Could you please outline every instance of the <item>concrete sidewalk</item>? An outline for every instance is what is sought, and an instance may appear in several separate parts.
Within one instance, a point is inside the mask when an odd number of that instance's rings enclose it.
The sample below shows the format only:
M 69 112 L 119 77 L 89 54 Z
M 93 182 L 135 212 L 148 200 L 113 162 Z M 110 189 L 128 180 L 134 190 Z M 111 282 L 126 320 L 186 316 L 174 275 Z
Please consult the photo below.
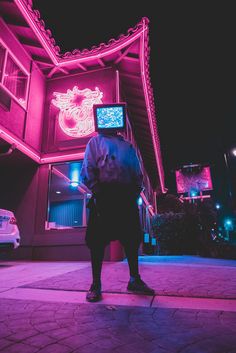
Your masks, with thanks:
M 214 259 L 207 259 L 196 257 L 183 256 L 183 257 L 157 257 L 140 257 L 140 272 L 142 277 L 148 284 L 154 288 L 157 296 L 163 296 L 199 298 L 236 299 L 236 261 L 223 260 L 211 261 Z M 33 281 L 22 286 L 28 288 L 68 291 L 87 291 L 91 283 L 91 269 L 89 263 L 87 265 L 63 274 L 53 276 L 37 281 Z M 102 290 L 107 294 L 127 294 L 127 284 L 129 277 L 128 267 L 126 261 L 113 263 L 109 262 L 104 263 L 102 271 Z
M 96 351 L 96 353 L 122 352 L 153 353 L 163 352 L 196 353 L 236 353 L 236 261 L 184 256 L 175 257 L 174 256 L 140 257 L 140 272 L 149 285 L 154 284 L 156 290 L 165 289 L 167 296 L 164 292 L 153 297 L 129 294 L 125 290 L 128 275 L 126 262 L 112 263 L 104 263 L 103 274 L 104 288 L 102 301 L 98 303 L 86 303 L 85 298 L 87 286 L 91 279 L 90 262 L 0 262 L 0 352 L 9 353 L 17 352 L 88 353 Z M 202 298 L 195 283 L 199 283 L 208 288 L 207 296 Z M 170 294 L 174 284 L 178 286 L 174 296 Z M 116 281 L 118 290 L 113 290 Z M 117 280 L 112 282 L 112 277 Z

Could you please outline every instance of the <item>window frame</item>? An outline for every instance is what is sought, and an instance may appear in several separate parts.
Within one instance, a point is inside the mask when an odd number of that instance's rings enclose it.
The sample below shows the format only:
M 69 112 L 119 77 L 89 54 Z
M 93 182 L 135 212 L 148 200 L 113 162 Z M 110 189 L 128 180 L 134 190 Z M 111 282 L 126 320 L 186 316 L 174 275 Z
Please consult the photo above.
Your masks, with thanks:
M 87 220 L 88 222 L 87 215 L 87 202 L 90 197 L 88 196 L 89 192 L 89 190 L 84 190 L 87 196 L 83 198 L 83 202 L 82 221 L 82 225 L 69 227 L 55 227 L 55 228 L 50 226 L 49 218 L 50 202 L 49 196 L 50 192 L 50 189 L 52 181 L 52 171 L 53 167 L 55 167 L 61 164 L 72 163 L 75 161 L 73 160 L 68 160 L 70 161 L 58 162 L 48 164 L 48 178 L 47 199 L 47 205 L 46 214 L 45 225 L 44 229 L 47 231 L 53 231 L 62 232 L 66 230 L 71 231 L 71 230 L 80 229 L 87 227 Z M 83 159 L 79 159 L 78 162 L 83 162 Z M 82 183 L 80 187 L 84 186 Z
M 2 39 L 0 37 L 0 44 L 5 50 L 5 56 L 3 62 L 2 72 L 2 76 L 0 78 L 0 87 L 8 94 L 25 110 L 27 110 L 28 98 L 29 86 L 30 78 L 30 74 L 24 67 L 12 52 Z M 22 72 L 26 75 L 27 79 L 25 94 L 25 102 L 23 102 L 12 93 L 4 84 L 4 80 L 7 62 L 8 57 L 17 65 Z

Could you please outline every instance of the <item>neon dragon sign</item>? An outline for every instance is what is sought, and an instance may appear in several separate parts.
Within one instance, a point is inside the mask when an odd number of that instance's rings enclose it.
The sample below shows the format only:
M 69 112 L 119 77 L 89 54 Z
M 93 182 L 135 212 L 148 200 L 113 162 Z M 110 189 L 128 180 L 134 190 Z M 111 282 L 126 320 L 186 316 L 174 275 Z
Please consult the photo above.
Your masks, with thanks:
M 60 109 L 58 119 L 59 125 L 63 132 L 68 135 L 74 137 L 83 137 L 88 135 L 94 132 L 93 105 L 102 103 L 103 92 L 101 92 L 97 86 L 94 91 L 88 88 L 81 90 L 75 85 L 72 90 L 68 89 L 66 93 L 54 92 L 55 99 L 52 99 L 52 104 Z

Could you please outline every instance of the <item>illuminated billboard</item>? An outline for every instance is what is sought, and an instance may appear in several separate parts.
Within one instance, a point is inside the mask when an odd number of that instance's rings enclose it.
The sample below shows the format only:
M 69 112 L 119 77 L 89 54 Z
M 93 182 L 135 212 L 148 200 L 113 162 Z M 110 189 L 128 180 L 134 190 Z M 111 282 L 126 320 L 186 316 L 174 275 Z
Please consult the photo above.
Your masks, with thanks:
M 191 165 L 187 166 L 175 171 L 176 177 L 177 193 L 190 193 L 193 191 L 200 192 L 204 191 L 211 190 L 213 189 L 211 175 L 209 166 Z

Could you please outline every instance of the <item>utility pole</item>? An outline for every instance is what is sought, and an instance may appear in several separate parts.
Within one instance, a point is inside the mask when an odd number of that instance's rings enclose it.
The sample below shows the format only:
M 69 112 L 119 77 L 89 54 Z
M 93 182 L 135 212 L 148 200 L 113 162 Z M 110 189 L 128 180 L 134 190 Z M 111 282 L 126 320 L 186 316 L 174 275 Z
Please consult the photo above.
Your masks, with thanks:
M 224 158 L 226 169 L 227 186 L 229 199 L 228 200 L 228 205 L 231 212 L 232 204 L 232 188 L 230 174 L 229 163 L 228 156 L 228 152 L 226 152 L 228 151 L 224 152 Z

